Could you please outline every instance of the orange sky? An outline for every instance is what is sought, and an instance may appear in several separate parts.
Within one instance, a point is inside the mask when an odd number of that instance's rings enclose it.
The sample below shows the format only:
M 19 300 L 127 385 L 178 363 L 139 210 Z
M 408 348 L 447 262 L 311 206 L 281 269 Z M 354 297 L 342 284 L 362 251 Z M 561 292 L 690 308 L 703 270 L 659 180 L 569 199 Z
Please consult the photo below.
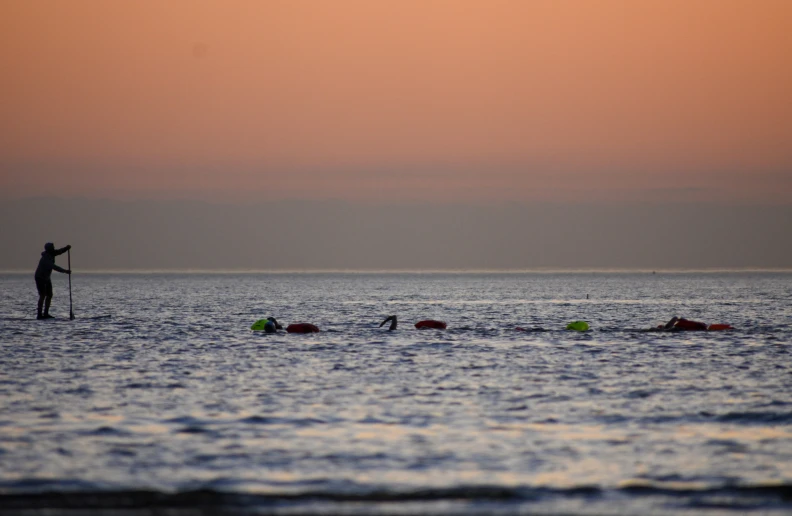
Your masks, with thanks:
M 0 7 L 0 195 L 20 196 L 191 197 L 213 200 L 277 198 L 508 200 L 718 199 L 776 203 L 792 201 L 792 2 L 781 0 L 590 1 L 462 0 L 105 1 L 5 0 Z

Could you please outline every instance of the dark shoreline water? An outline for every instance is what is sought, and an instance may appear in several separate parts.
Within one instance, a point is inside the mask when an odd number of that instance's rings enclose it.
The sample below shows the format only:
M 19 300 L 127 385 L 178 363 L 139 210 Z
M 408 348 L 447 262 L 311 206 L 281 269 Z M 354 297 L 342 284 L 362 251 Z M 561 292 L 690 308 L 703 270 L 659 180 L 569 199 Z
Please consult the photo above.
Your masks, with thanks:
M 76 320 L 34 321 L 29 316 L 36 297 L 31 277 L 0 274 L 0 512 L 7 514 L 223 514 L 227 513 L 340 514 L 782 514 L 792 512 L 792 273 L 667 274 L 568 274 L 99 274 L 80 277 L 74 291 Z M 682 333 L 642 332 L 674 315 L 735 325 L 735 331 Z M 313 335 L 269 335 L 248 331 L 254 320 L 271 315 L 284 322 L 313 322 L 324 331 Z M 448 331 L 417 331 L 409 324 L 425 317 L 448 321 Z M 56 314 L 68 313 L 65 283 L 56 278 Z M 569 320 L 589 320 L 593 331 L 579 333 L 562 330 Z M 399 314 L 400 329 L 390 333 L 377 326 L 385 315 Z
M 747 511 L 765 513 L 775 510 L 785 512 L 792 510 L 792 485 L 736 486 L 718 489 L 678 489 L 639 485 L 627 486 L 608 494 L 593 486 L 566 489 L 530 488 L 515 489 L 481 486 L 463 486 L 453 489 L 431 489 L 408 492 L 374 491 L 367 493 L 314 492 L 270 494 L 252 494 L 228 492 L 206 489 L 173 493 L 146 490 L 124 491 L 45 491 L 32 494 L 0 495 L 0 514 L 31 514 L 46 510 L 47 514 L 101 513 L 160 514 L 165 511 L 169 514 L 352 514 L 380 513 L 395 514 L 510 514 L 515 513 L 558 514 L 555 501 L 560 500 L 582 505 L 568 514 L 621 514 L 632 513 L 620 498 L 667 500 L 666 510 L 652 509 L 651 514 L 678 514 L 701 511 L 713 514 L 719 510 L 740 512 Z M 551 508 L 543 506 L 543 502 L 549 502 Z

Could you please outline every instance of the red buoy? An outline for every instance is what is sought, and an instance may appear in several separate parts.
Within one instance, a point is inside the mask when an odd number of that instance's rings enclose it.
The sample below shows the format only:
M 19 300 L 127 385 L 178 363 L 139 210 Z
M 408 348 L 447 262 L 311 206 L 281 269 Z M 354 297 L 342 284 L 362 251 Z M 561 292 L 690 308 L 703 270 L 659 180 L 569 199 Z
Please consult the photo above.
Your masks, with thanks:
M 444 321 L 430 320 L 423 320 L 416 323 L 415 326 L 418 329 L 428 328 L 435 329 L 447 329 L 447 325 Z
M 286 331 L 289 333 L 312 333 L 320 331 L 318 327 L 312 324 L 308 323 L 295 323 L 287 326 Z
M 731 325 L 727 324 L 711 324 L 707 329 L 710 331 L 717 331 L 730 330 L 734 328 Z

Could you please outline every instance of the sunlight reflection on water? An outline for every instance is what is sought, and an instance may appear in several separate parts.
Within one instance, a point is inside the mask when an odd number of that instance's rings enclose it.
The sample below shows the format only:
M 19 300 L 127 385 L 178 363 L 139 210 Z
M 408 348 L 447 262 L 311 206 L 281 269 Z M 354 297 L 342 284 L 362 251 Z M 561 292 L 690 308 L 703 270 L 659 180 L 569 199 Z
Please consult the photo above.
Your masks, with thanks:
M 65 488 L 78 481 L 79 488 L 184 490 L 204 487 L 251 493 L 406 493 L 437 487 L 454 501 L 472 486 L 515 489 L 509 495 L 555 510 L 578 510 L 576 494 L 594 486 L 604 499 L 627 498 L 632 508 L 652 509 L 666 496 L 679 505 L 700 503 L 691 490 L 792 484 L 792 403 L 790 350 L 792 275 L 681 276 L 599 275 L 317 275 L 100 275 L 84 277 L 75 296 L 77 319 L 41 323 L 30 319 L 30 278 L 1 275 L 2 330 L 0 334 L 0 490 L 6 493 Z M 666 321 L 672 314 L 735 325 L 736 331 L 679 334 L 629 332 Z M 271 314 L 283 322 L 310 321 L 324 330 L 312 335 L 263 334 L 249 331 L 251 322 Z M 448 321 L 449 331 L 415 331 L 413 322 L 429 316 Z M 564 332 L 567 321 L 590 320 L 592 332 Z M 390 313 L 399 314 L 399 331 L 388 332 L 378 324 Z M 756 492 L 760 509 L 776 503 L 774 490 Z M 558 500 L 540 489 L 564 490 Z M 656 489 L 643 497 L 637 487 Z

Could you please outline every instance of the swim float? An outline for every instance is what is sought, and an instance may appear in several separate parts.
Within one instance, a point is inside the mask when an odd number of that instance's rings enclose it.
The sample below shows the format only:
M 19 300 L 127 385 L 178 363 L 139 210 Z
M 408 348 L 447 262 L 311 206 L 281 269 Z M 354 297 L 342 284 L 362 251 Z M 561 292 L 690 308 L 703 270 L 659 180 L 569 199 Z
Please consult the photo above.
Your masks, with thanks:
M 415 328 L 420 329 L 428 328 L 433 329 L 446 329 L 447 325 L 445 322 L 436 320 L 423 320 L 415 323 Z
M 252 325 L 250 329 L 254 331 L 264 331 L 267 333 L 273 333 L 277 330 L 283 328 L 277 321 L 274 317 L 270 317 L 266 319 L 261 319 L 257 321 Z
M 589 330 L 589 324 L 584 321 L 575 321 L 570 323 L 566 326 L 566 330 L 580 331 L 580 332 Z
M 294 323 L 287 326 L 286 331 L 289 333 L 312 333 L 320 331 L 318 327 L 312 324 L 308 323 Z

